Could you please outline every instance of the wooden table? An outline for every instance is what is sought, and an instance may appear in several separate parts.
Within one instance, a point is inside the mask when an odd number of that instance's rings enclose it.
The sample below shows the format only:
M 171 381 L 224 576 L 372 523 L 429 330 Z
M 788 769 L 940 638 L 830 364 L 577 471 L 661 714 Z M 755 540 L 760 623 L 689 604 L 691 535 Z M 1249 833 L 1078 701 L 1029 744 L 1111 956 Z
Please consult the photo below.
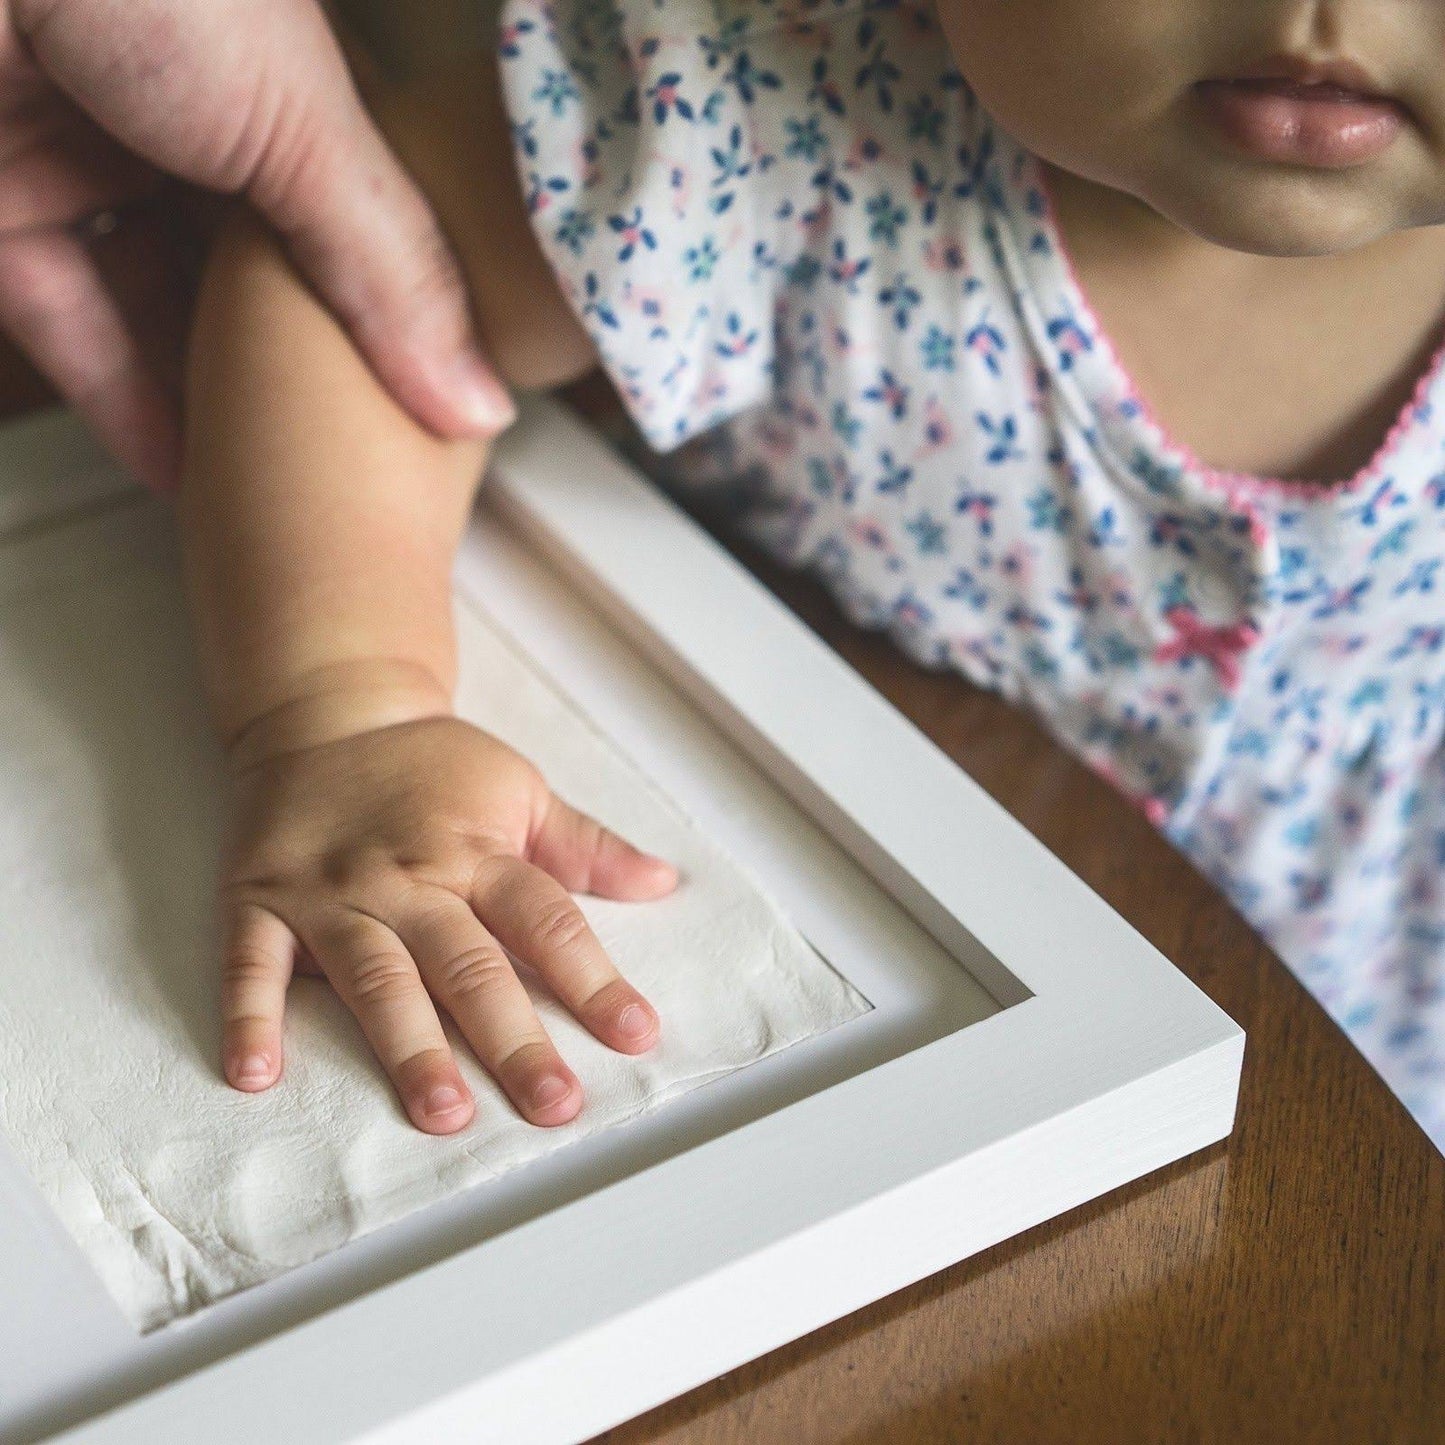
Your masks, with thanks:
M 747 555 L 748 564 L 838 651 L 1248 1031 L 1238 1122 L 1230 1140 L 1013 1239 L 732 1372 L 599 1438 L 611 1445 L 771 1445 L 901 1445 L 952 1440 L 1026 1442 L 1224 1441 L 1445 1442 L 1445 1161 L 1309 995 L 1220 897 L 1132 808 L 1019 713 L 954 677 L 921 671 L 881 639 L 849 627 L 818 586 Z M 46 391 L 0 347 L 0 416 L 46 400 Z
M 1236 1128 L 1230 1139 L 961 1263 L 724 1376 L 598 1438 L 612 1445 L 762 1445 L 906 1445 L 910 1442 L 1333 1442 L 1445 1442 L 1445 1160 L 1306 991 L 1213 888 L 1128 804 L 1020 713 L 955 676 L 929 673 L 845 622 L 819 586 L 744 554 L 744 560 L 849 662 L 1246 1029 L 1248 1035 Z

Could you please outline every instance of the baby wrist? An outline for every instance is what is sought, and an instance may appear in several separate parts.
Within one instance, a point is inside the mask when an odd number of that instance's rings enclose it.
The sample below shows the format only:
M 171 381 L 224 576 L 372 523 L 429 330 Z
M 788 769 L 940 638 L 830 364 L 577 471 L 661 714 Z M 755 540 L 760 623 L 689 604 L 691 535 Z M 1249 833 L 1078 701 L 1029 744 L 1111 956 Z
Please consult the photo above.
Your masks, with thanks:
M 276 757 L 400 723 L 453 715 L 451 690 L 423 663 L 402 659 L 365 658 L 327 664 L 299 678 L 288 698 L 265 709 L 225 735 L 224 743 L 231 770 L 238 774 Z

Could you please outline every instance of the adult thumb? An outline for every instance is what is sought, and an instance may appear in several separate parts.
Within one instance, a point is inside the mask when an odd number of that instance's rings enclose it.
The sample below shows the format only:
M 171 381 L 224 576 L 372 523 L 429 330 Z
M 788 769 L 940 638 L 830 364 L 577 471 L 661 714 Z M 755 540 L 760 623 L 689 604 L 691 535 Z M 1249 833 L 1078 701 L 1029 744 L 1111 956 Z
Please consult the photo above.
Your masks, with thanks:
M 323 101 L 312 92 L 296 99 L 302 118 L 276 130 L 260 153 L 246 194 L 282 236 L 297 268 L 338 317 L 387 389 L 422 424 L 444 437 L 491 436 L 504 429 L 516 415 L 511 398 L 474 339 L 469 298 L 460 263 L 425 198 L 386 143 L 348 79 Z

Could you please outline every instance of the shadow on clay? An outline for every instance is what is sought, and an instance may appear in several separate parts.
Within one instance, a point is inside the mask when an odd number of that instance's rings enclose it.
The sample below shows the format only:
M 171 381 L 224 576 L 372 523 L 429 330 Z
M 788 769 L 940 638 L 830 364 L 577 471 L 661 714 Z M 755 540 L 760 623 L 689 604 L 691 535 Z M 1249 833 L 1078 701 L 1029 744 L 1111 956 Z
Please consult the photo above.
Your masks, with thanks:
M 7 688 L 29 690 L 64 737 L 58 748 L 75 763 L 71 776 L 46 780 L 69 794 L 75 827 L 98 830 L 87 851 L 112 862 L 108 880 L 121 890 L 120 907 L 135 958 L 143 960 L 153 986 L 143 1004 L 139 989 L 134 1004 L 169 1010 L 206 1069 L 219 1076 L 219 968 L 213 911 L 213 887 L 223 819 L 224 774 L 205 714 L 183 605 L 173 578 L 154 568 L 145 587 L 116 605 L 97 589 L 41 587 L 11 609 L 6 623 Z M 55 738 L 50 738 L 31 766 L 44 777 Z M 95 879 L 76 877 L 76 908 L 88 906 L 83 893 Z M 209 941 L 209 956 L 197 956 L 196 939 Z

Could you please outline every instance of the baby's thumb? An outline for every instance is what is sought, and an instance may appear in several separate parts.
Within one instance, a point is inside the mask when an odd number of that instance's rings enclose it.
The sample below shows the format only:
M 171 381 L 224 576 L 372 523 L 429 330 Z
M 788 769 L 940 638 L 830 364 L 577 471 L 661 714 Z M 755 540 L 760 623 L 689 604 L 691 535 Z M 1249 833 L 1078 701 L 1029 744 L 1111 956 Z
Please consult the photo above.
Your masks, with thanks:
M 572 892 L 582 892 L 623 901 L 642 901 L 662 897 L 672 891 L 678 882 L 677 870 L 668 861 L 641 851 L 593 819 L 552 796 L 528 844 L 528 858 Z

